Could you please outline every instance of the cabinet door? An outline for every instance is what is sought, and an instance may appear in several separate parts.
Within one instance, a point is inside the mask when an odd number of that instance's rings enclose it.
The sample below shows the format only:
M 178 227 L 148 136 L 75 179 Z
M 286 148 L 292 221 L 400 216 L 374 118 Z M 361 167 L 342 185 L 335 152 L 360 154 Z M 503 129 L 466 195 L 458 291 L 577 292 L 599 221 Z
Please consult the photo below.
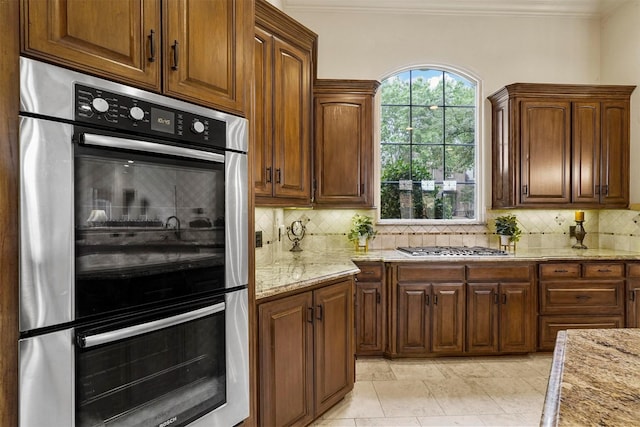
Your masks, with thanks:
M 571 121 L 571 103 L 567 102 L 551 100 L 542 101 L 522 100 L 520 108 L 520 123 L 521 177 L 520 187 L 521 203 L 524 205 L 570 203 Z
M 373 207 L 373 188 L 372 175 L 373 147 L 372 96 L 344 95 L 336 94 L 332 95 L 316 95 L 314 100 L 315 156 L 315 193 L 314 202 L 319 205 L 364 206 Z
M 627 309 L 626 326 L 634 328 L 640 328 L 640 279 L 627 279 Z
M 309 52 L 301 49 L 274 36 L 274 77 L 273 81 L 274 115 L 273 133 L 274 137 L 274 196 L 299 199 L 310 204 L 310 147 L 311 109 L 311 60 Z
M 602 133 L 601 164 L 601 203 L 608 207 L 616 207 L 627 208 L 629 200 L 629 103 L 624 101 L 610 101 L 602 103 Z
M 500 286 L 500 351 L 505 352 L 524 352 L 533 351 L 534 344 L 533 313 L 531 283 L 502 283 Z
M 467 345 L 466 349 L 469 353 L 484 352 L 498 352 L 499 296 L 498 283 L 469 283 L 467 293 Z
M 308 425 L 313 419 L 313 316 L 313 297 L 311 292 L 301 294 L 259 305 L 259 354 L 260 424 L 272 426 L 291 425 Z
M 272 105 L 273 96 L 272 92 L 273 64 L 273 37 L 265 31 L 256 27 L 254 42 L 254 102 L 252 114 L 253 139 L 254 175 L 255 196 L 272 196 L 273 188 L 273 156 L 272 133 L 273 110 Z
M 241 116 L 245 116 L 245 92 L 246 80 L 245 66 L 251 66 L 244 56 L 250 53 L 250 46 L 245 46 L 251 39 L 253 32 L 253 10 L 248 2 L 241 0 L 191 1 L 185 0 L 163 0 L 163 9 L 165 14 L 164 67 L 165 92 L 176 97 L 212 106 Z
M 601 118 L 599 102 L 573 102 L 573 121 L 572 125 L 573 133 L 573 187 L 572 202 L 579 203 L 600 204 L 600 198 L 600 128 Z
M 24 12 L 22 51 L 30 55 L 104 77 L 152 90 L 160 90 L 160 46 L 161 38 L 160 3 L 154 0 L 127 0 L 94 2 L 82 1 L 48 0 L 27 0 L 23 2 Z
M 433 353 L 442 353 L 463 352 L 464 322 L 464 312 L 465 308 L 464 297 L 465 293 L 464 288 L 464 284 L 432 284 L 432 303 L 431 334 L 432 338 L 431 349 Z
M 426 284 L 398 284 L 397 290 L 398 294 L 398 302 L 397 351 L 401 354 L 423 354 L 429 352 L 429 340 L 430 296 L 430 285 Z
M 364 282 L 358 281 L 356 285 L 356 320 L 356 354 L 360 355 L 375 354 L 382 354 L 383 348 L 383 331 L 382 282 Z
M 348 280 L 314 291 L 315 319 L 315 412 L 316 416 L 332 406 L 353 388 L 355 363 L 352 332 L 353 328 L 353 282 Z

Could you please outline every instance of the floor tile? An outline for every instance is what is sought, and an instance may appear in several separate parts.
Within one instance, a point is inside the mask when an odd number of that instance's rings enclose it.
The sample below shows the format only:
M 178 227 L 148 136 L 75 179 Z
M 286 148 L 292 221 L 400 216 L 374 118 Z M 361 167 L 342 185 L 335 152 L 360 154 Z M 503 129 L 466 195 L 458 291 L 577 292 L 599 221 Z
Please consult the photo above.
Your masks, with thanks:
M 358 359 L 356 373 L 356 381 L 388 380 L 395 380 L 396 378 L 390 366 L 389 362 L 385 359 Z
M 456 377 L 447 379 L 440 381 L 424 381 L 426 385 L 446 415 L 466 415 L 489 414 L 498 414 L 506 412 L 477 384 L 471 381 Z
M 477 384 L 486 393 L 507 413 L 518 413 L 537 412 L 541 413 L 544 400 L 544 395 L 536 390 L 529 384 L 522 379 L 518 378 L 501 378 L 481 378 L 468 380 Z
M 356 419 L 355 422 L 357 427 L 378 427 L 376 426 L 385 427 L 419 427 L 420 423 L 416 417 L 391 417 L 389 418 L 370 418 Z
M 387 417 L 420 416 L 425 416 L 444 415 L 444 412 L 426 386 L 422 381 L 397 380 L 399 381 L 377 381 L 373 382 L 385 415 Z
M 370 381 L 356 381 L 353 391 L 349 393 L 346 397 L 323 415 L 321 419 L 359 418 L 370 417 L 384 417 L 385 415 L 372 382 Z
M 427 361 L 418 361 L 413 360 L 409 361 L 400 361 L 390 364 L 390 368 L 397 380 L 413 380 L 436 379 L 444 379 L 445 377 L 438 367 L 437 362 L 431 360 Z
M 502 426 L 525 427 L 539 427 L 541 415 L 536 412 L 534 413 L 514 414 L 492 415 L 479 415 L 478 417 L 481 419 L 485 426 L 490 426 L 495 427 Z
M 465 416 L 449 416 L 427 417 L 418 417 L 421 426 L 433 427 L 456 426 L 485 426 L 485 425 L 480 417 L 475 415 L 469 415 Z
M 315 421 L 311 426 L 336 427 L 356 427 L 355 419 L 350 418 L 338 419 L 325 419 L 321 418 L 321 419 Z

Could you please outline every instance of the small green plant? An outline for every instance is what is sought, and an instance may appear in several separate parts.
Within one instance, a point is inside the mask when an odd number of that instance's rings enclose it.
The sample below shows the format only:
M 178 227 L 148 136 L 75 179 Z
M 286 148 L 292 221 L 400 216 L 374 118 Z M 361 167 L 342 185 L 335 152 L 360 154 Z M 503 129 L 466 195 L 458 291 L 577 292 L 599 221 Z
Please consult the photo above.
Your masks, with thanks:
M 509 241 L 514 242 L 518 242 L 522 233 L 518 225 L 517 219 L 515 215 L 510 214 L 508 215 L 498 216 L 495 220 L 496 230 L 496 234 L 501 235 L 510 236 Z
M 352 218 L 352 226 L 347 236 L 349 240 L 353 242 L 357 242 L 360 237 L 365 237 L 369 240 L 374 238 L 378 232 L 373 229 L 373 221 L 371 217 L 365 215 L 355 214 Z

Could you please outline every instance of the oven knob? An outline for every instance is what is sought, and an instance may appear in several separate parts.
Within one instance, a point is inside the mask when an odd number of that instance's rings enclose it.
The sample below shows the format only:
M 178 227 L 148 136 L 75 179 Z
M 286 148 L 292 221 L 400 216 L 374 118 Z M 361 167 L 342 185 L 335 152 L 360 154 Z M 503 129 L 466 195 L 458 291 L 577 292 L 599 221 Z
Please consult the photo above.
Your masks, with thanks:
M 92 100 L 91 106 L 94 111 L 98 113 L 103 113 L 107 112 L 109 108 L 109 104 L 108 103 L 105 99 L 97 97 Z
M 197 134 L 201 134 L 203 133 L 205 129 L 205 125 L 200 121 L 198 120 L 196 120 L 192 123 L 191 128 L 192 132 Z
M 130 118 L 135 121 L 139 121 L 143 119 L 144 117 L 144 110 L 137 106 L 135 106 L 130 109 L 129 114 Z

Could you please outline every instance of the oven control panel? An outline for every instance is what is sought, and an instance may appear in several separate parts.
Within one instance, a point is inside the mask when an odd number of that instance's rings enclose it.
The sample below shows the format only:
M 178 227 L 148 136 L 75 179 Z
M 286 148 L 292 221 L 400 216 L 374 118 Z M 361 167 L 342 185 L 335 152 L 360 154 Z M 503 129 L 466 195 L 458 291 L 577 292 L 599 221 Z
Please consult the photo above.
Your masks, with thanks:
M 182 142 L 211 147 L 225 148 L 226 128 L 226 122 L 209 117 L 198 115 L 124 95 L 115 93 L 92 87 L 75 84 L 75 119 L 79 122 L 103 126 L 149 136 L 157 136 L 168 137 Z

